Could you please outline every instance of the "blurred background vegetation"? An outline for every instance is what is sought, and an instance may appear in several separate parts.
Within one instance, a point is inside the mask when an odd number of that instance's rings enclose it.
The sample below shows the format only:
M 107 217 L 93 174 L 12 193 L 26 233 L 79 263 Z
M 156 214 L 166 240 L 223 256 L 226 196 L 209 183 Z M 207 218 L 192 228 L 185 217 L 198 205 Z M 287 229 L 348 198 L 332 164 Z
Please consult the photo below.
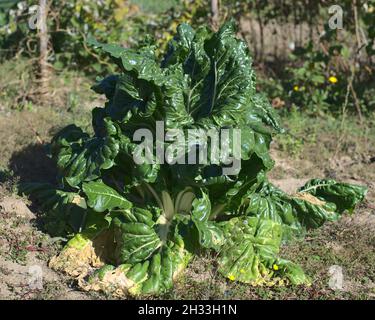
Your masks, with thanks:
M 196 27 L 206 23 L 214 28 L 227 19 L 234 18 L 238 26 L 238 36 L 247 41 L 257 70 L 259 90 L 267 93 L 274 107 L 284 114 L 297 109 L 314 116 L 328 113 L 349 115 L 362 122 L 364 117 L 375 110 L 375 50 L 374 46 L 375 32 L 375 0 L 344 0 L 338 1 L 316 0 L 149 0 L 52 0 L 46 1 L 48 7 L 47 18 L 48 53 L 46 59 L 49 69 L 47 94 L 40 95 L 38 90 L 40 74 L 40 31 L 29 29 L 29 21 L 36 14 L 32 6 L 39 5 L 39 0 L 0 0 L 0 70 L 2 77 L 0 84 L 0 108 L 24 109 L 34 104 L 51 104 L 57 107 L 73 108 L 81 103 L 81 94 L 86 95 L 82 83 L 89 83 L 97 76 L 103 76 L 114 71 L 106 58 L 96 54 L 84 43 L 90 34 L 102 42 L 119 43 L 125 47 L 134 47 L 145 41 L 154 41 L 159 53 L 164 50 L 180 22 L 187 22 Z M 330 18 L 329 7 L 334 4 L 340 5 L 343 10 L 343 30 L 333 30 L 327 27 Z

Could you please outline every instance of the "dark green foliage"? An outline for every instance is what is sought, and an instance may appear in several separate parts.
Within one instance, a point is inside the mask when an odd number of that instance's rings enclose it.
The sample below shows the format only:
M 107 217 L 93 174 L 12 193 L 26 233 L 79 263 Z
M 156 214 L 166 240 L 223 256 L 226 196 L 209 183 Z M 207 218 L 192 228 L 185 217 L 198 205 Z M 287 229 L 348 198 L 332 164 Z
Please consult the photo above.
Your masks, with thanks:
M 121 74 L 105 78 L 92 88 L 97 92 L 106 95 L 108 100 L 104 108 L 94 108 L 92 125 L 95 133 L 92 137 L 74 125 L 68 126 L 55 136 L 51 145 L 52 158 L 57 162 L 62 190 L 75 190 L 69 193 L 50 189 L 42 193 L 43 186 L 35 190 L 42 202 L 57 202 L 51 209 L 79 202 L 92 219 L 80 229 L 87 235 L 85 228 L 92 227 L 95 219 L 95 236 L 102 230 L 111 233 L 114 244 L 114 260 L 131 282 L 130 290 L 131 294 L 157 294 L 171 289 L 174 278 L 187 263 L 190 257 L 202 248 L 216 250 L 219 254 L 219 271 L 227 278 L 253 284 L 271 284 L 284 277 L 294 284 L 308 283 L 308 279 L 299 267 L 278 257 L 281 241 L 295 234 L 301 234 L 306 227 L 317 227 L 327 220 L 337 219 L 345 210 L 352 211 L 355 205 L 364 198 L 365 188 L 335 182 L 331 180 L 311 181 L 294 196 L 287 195 L 267 182 L 266 173 L 274 166 L 268 150 L 274 133 L 282 132 L 276 115 L 264 96 L 255 92 L 255 78 L 248 49 L 242 41 L 236 39 L 234 25 L 227 22 L 216 34 L 204 27 L 195 30 L 185 24 L 179 26 L 178 31 L 161 63 L 157 59 L 151 46 L 136 50 L 90 41 L 92 45 L 108 54 L 122 70 Z M 157 121 L 163 121 L 166 130 L 179 128 L 185 132 L 189 129 L 241 129 L 241 168 L 237 174 L 223 174 L 227 164 L 221 161 L 214 163 L 210 157 L 208 163 L 186 164 L 151 163 L 138 165 L 132 157 L 139 143 L 132 140 L 135 130 L 147 128 L 153 133 L 154 144 L 151 151 L 156 152 L 157 139 L 155 126 Z M 186 158 L 191 149 L 183 147 L 183 154 Z M 165 149 L 172 146 L 172 142 L 164 142 Z M 53 200 L 46 199 L 50 192 Z

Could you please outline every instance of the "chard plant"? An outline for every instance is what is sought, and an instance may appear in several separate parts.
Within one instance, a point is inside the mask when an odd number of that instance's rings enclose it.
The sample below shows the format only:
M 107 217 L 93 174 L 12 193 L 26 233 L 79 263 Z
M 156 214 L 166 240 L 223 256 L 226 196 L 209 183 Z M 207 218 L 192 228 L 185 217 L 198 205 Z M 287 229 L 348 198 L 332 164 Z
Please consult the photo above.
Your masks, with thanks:
M 337 220 L 345 211 L 352 212 L 358 202 L 362 201 L 366 192 L 364 187 L 323 179 L 313 179 L 290 196 L 268 182 L 267 175 L 274 165 L 269 153 L 272 135 L 282 132 L 277 116 L 265 97 L 256 92 L 255 76 L 249 51 L 245 43 L 235 37 L 235 29 L 233 23 L 225 23 L 216 34 L 204 27 L 194 30 L 187 24 L 180 25 L 161 62 L 156 59 L 153 46 L 145 45 L 136 50 L 90 40 L 91 45 L 109 55 L 122 71 L 99 81 L 92 87 L 95 92 L 106 95 L 107 101 L 104 107 L 92 109 L 93 136 L 73 124 L 63 129 L 52 139 L 50 152 L 58 167 L 58 188 L 42 183 L 24 184 L 23 192 L 35 196 L 48 213 L 47 223 L 56 233 L 67 234 L 71 237 L 62 252 L 50 261 L 50 266 L 77 278 L 80 286 L 86 290 L 101 290 L 121 296 L 161 294 L 171 289 L 175 280 L 183 271 L 192 257 L 204 250 L 216 251 L 218 272 L 230 280 L 256 285 L 308 284 L 310 280 L 298 265 L 279 256 L 280 244 L 294 236 L 301 236 L 306 229 L 319 227 L 326 221 Z M 163 122 L 165 132 L 178 129 L 184 132 L 192 129 L 205 130 L 239 129 L 241 134 L 239 171 L 228 173 L 229 162 L 209 157 L 207 162 L 193 164 L 176 161 L 172 163 L 157 161 L 138 163 L 133 155 L 138 154 L 143 141 L 135 141 L 134 136 L 140 129 L 147 129 L 151 134 L 153 142 L 147 151 L 155 155 L 158 148 L 176 147 L 176 142 L 159 139 L 156 131 L 158 122 Z M 178 144 L 181 158 L 195 152 L 204 143 L 199 140 L 188 146 Z M 213 147 L 206 144 L 205 148 L 210 155 Z M 234 142 L 234 134 L 229 134 L 229 143 Z

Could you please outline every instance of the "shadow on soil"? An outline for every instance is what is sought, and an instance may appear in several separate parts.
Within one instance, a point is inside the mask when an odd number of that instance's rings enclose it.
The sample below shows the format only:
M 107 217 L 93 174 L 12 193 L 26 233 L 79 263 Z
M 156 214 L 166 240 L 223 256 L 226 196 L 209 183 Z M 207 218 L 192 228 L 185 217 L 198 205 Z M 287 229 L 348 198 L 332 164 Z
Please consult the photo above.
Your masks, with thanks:
M 13 173 L 14 177 L 21 183 L 30 182 L 41 182 L 56 183 L 56 167 L 53 161 L 47 155 L 47 146 L 40 144 L 29 144 L 24 148 L 20 151 L 14 152 L 9 161 L 9 168 Z

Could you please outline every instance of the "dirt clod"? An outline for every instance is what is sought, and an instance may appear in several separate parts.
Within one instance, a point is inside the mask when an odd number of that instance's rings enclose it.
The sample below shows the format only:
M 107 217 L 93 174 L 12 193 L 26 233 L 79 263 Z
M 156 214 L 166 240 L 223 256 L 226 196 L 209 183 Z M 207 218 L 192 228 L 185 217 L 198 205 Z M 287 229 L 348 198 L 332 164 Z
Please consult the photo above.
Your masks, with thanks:
M 17 198 L 10 196 L 5 196 L 0 202 L 0 212 L 4 212 L 11 213 L 19 217 L 29 219 L 34 219 L 35 217 L 34 213 L 30 210 L 22 199 Z

